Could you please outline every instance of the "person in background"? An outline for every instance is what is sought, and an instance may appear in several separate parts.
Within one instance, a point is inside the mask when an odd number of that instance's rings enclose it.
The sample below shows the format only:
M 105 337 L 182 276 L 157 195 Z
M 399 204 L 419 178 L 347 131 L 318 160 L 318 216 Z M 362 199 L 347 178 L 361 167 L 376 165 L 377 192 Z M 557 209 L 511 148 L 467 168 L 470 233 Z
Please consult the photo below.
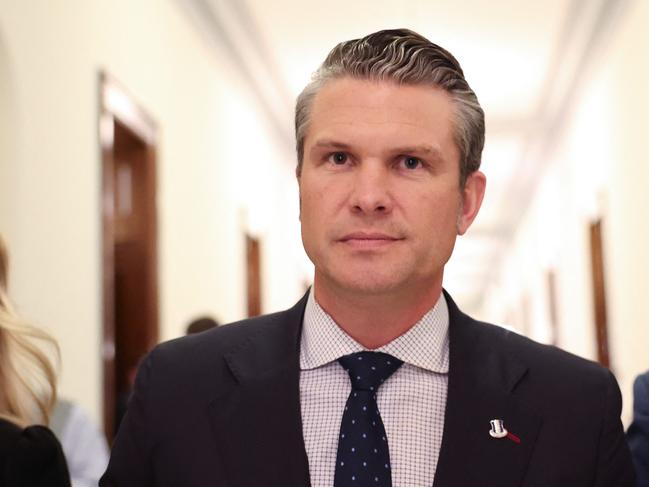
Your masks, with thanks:
M 72 401 L 60 398 L 56 403 L 50 421 L 50 427 L 61 443 L 67 462 L 73 487 L 96 487 L 100 478 L 108 463 L 109 451 L 106 438 L 89 415 L 77 404 Z
M 69 475 L 63 451 L 55 435 L 46 426 L 56 399 L 56 378 L 55 369 L 49 357 L 35 342 L 39 342 L 53 347 L 58 352 L 57 344 L 47 334 L 21 320 L 16 314 L 8 296 L 8 252 L 0 235 L 0 486 L 7 487 L 70 487 Z
M 627 439 L 631 452 L 636 472 L 636 483 L 637 487 L 649 487 L 649 370 L 636 378 L 634 382 L 634 392 L 633 421 L 627 432 Z
M 203 332 L 216 327 L 219 325 L 218 321 L 211 317 L 206 316 L 204 317 L 198 318 L 189 323 L 186 329 L 186 334 L 188 335 Z

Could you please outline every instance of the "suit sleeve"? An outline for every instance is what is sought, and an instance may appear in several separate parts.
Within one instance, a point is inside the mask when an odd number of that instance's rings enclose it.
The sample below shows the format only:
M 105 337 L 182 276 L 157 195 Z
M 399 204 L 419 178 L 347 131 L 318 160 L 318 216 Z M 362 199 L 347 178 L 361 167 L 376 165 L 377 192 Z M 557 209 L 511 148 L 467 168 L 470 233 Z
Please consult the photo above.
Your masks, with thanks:
M 602 422 L 598 447 L 598 458 L 594 486 L 599 487 L 635 487 L 635 476 L 629 450 L 620 418 L 622 403 L 619 387 L 612 373 L 609 371 L 604 407 L 604 417 Z
M 627 436 L 634 464 L 636 469 L 637 481 L 637 486 L 645 486 L 649 485 L 649 373 L 645 373 L 636 379 L 634 385 L 634 416 L 633 421 L 628 431 Z
M 152 385 L 154 349 L 141 365 L 137 373 L 134 389 L 128 405 L 127 411 L 123 419 L 113 445 L 107 470 L 99 481 L 99 487 L 146 487 L 153 486 L 153 478 L 152 459 L 151 455 L 153 442 L 151 423 L 152 412 L 149 398 Z

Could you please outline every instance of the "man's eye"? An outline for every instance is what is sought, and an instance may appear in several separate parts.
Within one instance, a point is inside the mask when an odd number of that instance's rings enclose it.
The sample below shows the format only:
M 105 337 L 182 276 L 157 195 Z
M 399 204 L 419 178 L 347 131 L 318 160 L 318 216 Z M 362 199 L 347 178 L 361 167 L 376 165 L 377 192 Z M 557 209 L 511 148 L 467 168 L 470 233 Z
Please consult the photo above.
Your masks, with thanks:
M 414 169 L 418 168 L 421 164 L 421 160 L 415 157 L 405 157 L 403 160 L 403 164 L 406 169 Z
M 329 157 L 330 161 L 337 165 L 341 165 L 346 163 L 348 159 L 348 157 L 346 153 L 342 152 L 338 152 L 331 154 Z

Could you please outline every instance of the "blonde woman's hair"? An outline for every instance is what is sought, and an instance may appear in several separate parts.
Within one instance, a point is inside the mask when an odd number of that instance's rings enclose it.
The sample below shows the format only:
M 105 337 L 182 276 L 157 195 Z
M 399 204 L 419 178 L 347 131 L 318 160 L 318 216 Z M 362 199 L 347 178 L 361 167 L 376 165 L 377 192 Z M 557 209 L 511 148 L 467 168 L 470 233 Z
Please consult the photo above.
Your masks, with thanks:
M 56 369 L 50 357 L 43 351 L 42 346 L 51 347 L 58 361 L 59 350 L 55 341 L 47 334 L 22 320 L 16 313 L 7 293 L 8 277 L 8 252 L 0 234 L 0 416 L 20 426 L 26 426 L 33 423 L 48 423 L 50 414 L 56 400 Z

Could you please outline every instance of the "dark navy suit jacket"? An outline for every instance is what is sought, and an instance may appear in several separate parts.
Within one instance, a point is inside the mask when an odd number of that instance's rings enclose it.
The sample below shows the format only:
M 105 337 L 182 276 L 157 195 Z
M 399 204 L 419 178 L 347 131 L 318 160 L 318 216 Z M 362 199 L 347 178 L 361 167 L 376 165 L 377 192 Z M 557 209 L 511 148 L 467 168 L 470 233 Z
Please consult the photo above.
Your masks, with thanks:
M 223 487 L 309 487 L 309 467 L 302 434 L 299 389 L 299 343 L 306 297 L 289 310 L 240 322 L 161 344 L 148 357 L 138 373 L 134 395 L 115 442 L 109 466 L 99 485 L 103 487 Z M 478 322 L 461 312 L 447 294 L 449 308 L 450 368 L 443 438 L 434 487 L 582 487 L 632 487 L 634 482 L 631 459 L 620 420 L 621 399 L 617 383 L 609 370 L 552 347 L 544 346 L 496 326 Z M 521 440 L 493 439 L 489 434 L 491 419 L 504 419 L 504 426 Z
M 635 378 L 634 387 L 634 413 L 633 422 L 629 428 L 627 435 L 630 448 L 636 470 L 637 482 L 637 487 L 649 487 L 649 371 Z

